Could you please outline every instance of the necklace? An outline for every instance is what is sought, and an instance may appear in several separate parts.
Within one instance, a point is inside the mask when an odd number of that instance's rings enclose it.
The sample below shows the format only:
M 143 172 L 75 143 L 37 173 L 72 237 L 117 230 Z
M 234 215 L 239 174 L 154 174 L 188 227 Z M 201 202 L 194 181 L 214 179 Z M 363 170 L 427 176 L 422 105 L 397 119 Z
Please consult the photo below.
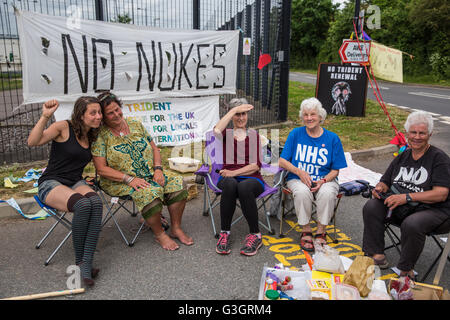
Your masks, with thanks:
M 125 134 L 126 130 L 126 126 L 124 122 L 125 121 L 122 121 L 118 130 L 114 128 L 110 127 L 111 131 L 115 134 L 121 136 L 119 137 L 123 137 Z

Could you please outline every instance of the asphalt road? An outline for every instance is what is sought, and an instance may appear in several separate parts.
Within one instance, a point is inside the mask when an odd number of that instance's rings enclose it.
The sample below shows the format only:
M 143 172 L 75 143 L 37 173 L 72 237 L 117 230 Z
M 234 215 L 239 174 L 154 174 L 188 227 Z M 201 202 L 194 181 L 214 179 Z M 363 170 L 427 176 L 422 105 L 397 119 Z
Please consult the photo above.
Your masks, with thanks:
M 100 268 L 101 272 L 94 288 L 82 294 L 52 299 L 65 300 L 167 300 L 254 300 L 258 298 L 261 275 L 264 265 L 271 266 L 281 262 L 290 267 L 302 268 L 306 261 L 298 245 L 300 235 L 298 230 L 291 231 L 287 238 L 279 239 L 279 221 L 275 218 L 271 218 L 271 222 L 277 233 L 273 236 L 264 231 L 264 245 L 254 257 L 246 257 L 239 254 L 239 250 L 247 230 L 245 223 L 238 223 L 232 227 L 232 253 L 228 256 L 221 256 L 215 253 L 216 239 L 213 237 L 210 218 L 202 215 L 204 193 L 200 192 L 198 197 L 187 203 L 183 222 L 186 232 L 194 237 L 195 244 L 189 247 L 183 246 L 175 252 L 165 252 L 155 242 L 151 231 L 143 232 L 133 247 L 127 248 L 111 220 L 102 231 L 95 257 L 95 265 Z M 34 247 L 54 221 L 48 219 L 41 221 L 31 221 L 20 218 L 0 219 L 0 241 L 3 245 L 0 260 L 0 298 L 63 290 L 67 288 L 67 267 L 73 263 L 73 252 L 71 239 L 64 245 L 48 266 L 44 266 L 44 261 L 67 232 L 62 227 L 56 228 L 53 235 L 38 251 Z M 362 236 L 363 225 L 361 211 L 366 199 L 358 195 L 343 198 L 340 204 L 336 223 L 339 243 L 333 246 L 342 254 L 352 259 L 361 254 Z M 437 254 L 437 248 L 430 238 L 415 268 L 420 277 Z M 381 174 L 394 156 L 389 154 L 355 162 L 365 167 Z M 432 143 L 448 151 L 450 131 L 447 124 L 437 123 Z M 131 229 L 138 227 L 138 220 L 122 212 L 117 217 L 128 238 L 132 237 Z M 450 268 L 447 263 L 440 284 L 446 288 L 450 288 Z M 399 256 L 394 249 L 387 252 L 388 259 L 394 266 Z M 381 272 L 382 279 L 388 279 L 395 274 L 389 269 Z M 426 282 L 431 283 L 434 276 L 434 269 Z
M 450 88 L 446 88 L 433 86 L 417 85 L 410 85 L 377 80 L 378 85 L 384 102 L 398 106 L 428 111 L 434 113 L 444 116 L 450 116 Z M 298 81 L 312 84 L 316 84 L 316 75 L 304 73 L 290 72 L 290 81 Z M 375 101 L 376 99 L 369 81 L 368 88 L 367 98 Z

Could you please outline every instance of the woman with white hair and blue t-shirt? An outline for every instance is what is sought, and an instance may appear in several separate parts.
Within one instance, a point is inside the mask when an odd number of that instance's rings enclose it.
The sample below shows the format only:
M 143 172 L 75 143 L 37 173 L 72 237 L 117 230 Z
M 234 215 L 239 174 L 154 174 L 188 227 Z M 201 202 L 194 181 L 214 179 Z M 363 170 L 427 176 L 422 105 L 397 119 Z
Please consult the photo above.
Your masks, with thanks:
M 318 99 L 314 98 L 304 99 L 301 105 L 299 115 L 304 125 L 294 129 L 290 132 L 279 160 L 279 166 L 289 171 L 287 178 L 287 186 L 292 192 L 294 199 L 294 204 L 299 224 L 302 228 L 300 243 L 301 248 L 306 251 L 314 251 L 314 243 L 321 245 L 326 244 L 326 228 L 332 217 L 339 188 L 337 178 L 340 169 L 347 167 L 345 156 L 341 141 L 336 134 L 321 127 L 326 118 L 327 113 Z M 314 202 L 317 210 L 317 231 L 313 242 L 312 230 L 310 222 Z

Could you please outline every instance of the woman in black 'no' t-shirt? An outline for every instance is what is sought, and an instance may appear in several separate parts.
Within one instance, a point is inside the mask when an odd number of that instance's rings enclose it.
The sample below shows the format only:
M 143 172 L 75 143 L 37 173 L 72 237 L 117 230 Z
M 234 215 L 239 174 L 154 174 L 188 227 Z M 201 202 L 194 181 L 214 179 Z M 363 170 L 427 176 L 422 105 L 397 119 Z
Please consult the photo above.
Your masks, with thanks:
M 384 254 L 384 226 L 389 208 L 392 212 L 391 220 L 400 226 L 401 232 L 401 253 L 397 268 L 401 271 L 400 276 L 408 276 L 414 279 L 414 273 L 413 269 L 424 247 L 427 234 L 431 232 L 446 233 L 450 231 L 450 200 L 449 196 L 450 180 L 450 159 L 446 153 L 438 148 L 429 144 L 433 128 L 433 120 L 430 114 L 423 111 L 416 111 L 409 115 L 405 124 L 409 148 L 395 158 L 372 192 L 375 199 L 368 200 L 363 209 L 364 226 L 363 245 L 363 251 L 374 259 L 376 265 L 383 269 L 389 267 Z M 404 217 L 400 217 L 396 207 L 417 201 L 421 207 L 417 211 Z M 379 194 L 388 192 L 391 187 L 407 191 L 406 193 L 394 194 L 382 200 Z

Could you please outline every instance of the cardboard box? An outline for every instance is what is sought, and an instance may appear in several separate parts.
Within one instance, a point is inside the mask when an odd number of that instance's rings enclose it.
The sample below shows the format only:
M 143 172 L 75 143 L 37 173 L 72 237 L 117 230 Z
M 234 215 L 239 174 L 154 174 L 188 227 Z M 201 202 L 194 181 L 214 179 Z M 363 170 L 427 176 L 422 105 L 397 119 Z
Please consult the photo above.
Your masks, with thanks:
M 412 287 L 413 299 L 416 300 L 441 300 L 442 297 L 443 299 L 443 293 L 444 291 L 442 287 L 427 284 L 423 283 L 416 282 L 415 281 L 413 289 Z M 388 291 L 390 295 L 391 288 L 393 281 L 398 281 L 398 278 L 391 278 L 389 282 Z
M 195 172 L 198 168 L 200 161 L 198 160 L 186 157 L 177 157 L 173 158 L 168 158 L 170 168 L 172 169 L 183 173 L 188 172 Z

